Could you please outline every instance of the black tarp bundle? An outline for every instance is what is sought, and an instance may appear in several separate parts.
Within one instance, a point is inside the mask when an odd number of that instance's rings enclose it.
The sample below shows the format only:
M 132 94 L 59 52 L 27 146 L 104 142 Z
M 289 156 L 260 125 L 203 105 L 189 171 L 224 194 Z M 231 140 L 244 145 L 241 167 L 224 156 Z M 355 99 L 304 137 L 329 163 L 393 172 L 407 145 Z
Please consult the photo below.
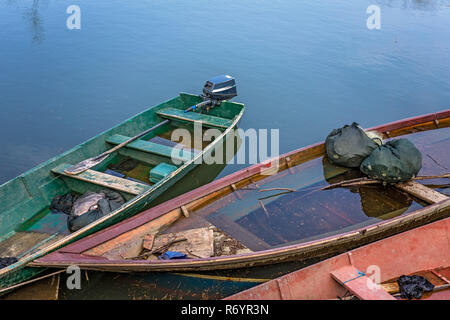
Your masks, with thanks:
M 385 144 L 378 147 L 363 161 L 360 167 L 361 171 L 371 178 L 393 183 L 404 181 L 407 181 L 416 176 L 420 170 L 422 165 L 422 157 L 420 152 L 408 139 L 398 139 L 389 141 Z
M 360 167 L 361 162 L 378 146 L 371 138 L 369 138 L 362 128 L 356 123 L 354 122 L 350 125 L 345 125 L 343 128 L 335 129 L 326 137 L 325 146 L 329 161 L 337 165 L 348 167 Z
M 381 139 L 372 139 L 356 122 L 334 130 L 326 137 L 325 146 L 328 158 L 331 163 L 344 167 L 353 168 L 357 168 L 370 178 L 380 180 L 389 183 L 395 183 L 409 180 L 416 176 L 422 167 L 422 156 L 419 150 L 408 139 L 395 139 L 383 144 Z
M 72 232 L 76 231 L 86 226 L 96 220 L 106 215 L 120 207 L 125 201 L 119 193 L 107 190 L 103 190 L 98 193 L 91 192 L 87 192 L 81 196 L 71 193 L 62 196 L 58 196 L 53 199 L 50 209 L 55 212 L 62 212 L 69 215 L 67 221 L 68 225 L 68 229 Z
M 19 260 L 15 257 L 0 257 L 0 269 L 1 269 L 17 262 Z
M 405 299 L 413 299 L 411 298 L 420 299 L 422 296 L 423 292 L 428 292 L 433 291 L 434 285 L 425 278 L 421 276 L 415 275 L 411 276 L 401 275 L 397 281 L 400 291 L 401 297 Z
M 55 196 L 52 201 L 50 206 L 50 210 L 53 212 L 61 212 L 66 214 L 70 214 L 73 204 L 79 197 L 80 196 L 75 193 L 68 193 L 68 194 L 60 196 Z

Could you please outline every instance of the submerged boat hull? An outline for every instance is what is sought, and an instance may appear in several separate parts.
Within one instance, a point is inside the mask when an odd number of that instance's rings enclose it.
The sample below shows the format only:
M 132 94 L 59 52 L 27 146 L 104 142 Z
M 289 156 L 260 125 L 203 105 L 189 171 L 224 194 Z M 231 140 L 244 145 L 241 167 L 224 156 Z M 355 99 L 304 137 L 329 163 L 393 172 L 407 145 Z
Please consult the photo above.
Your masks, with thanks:
M 183 109 L 202 100 L 199 96 L 181 93 L 179 97 L 167 101 L 136 116 L 68 151 L 48 161 L 12 180 L 0 186 L 3 207 L 0 213 L 2 239 L 6 239 L 18 226 L 42 208 L 48 207 L 53 196 L 61 194 L 62 190 L 69 190 L 60 176 L 55 177 L 54 169 L 65 163 L 75 163 L 102 152 L 107 148 L 112 148 L 105 142 L 116 134 L 125 134 L 132 136 L 163 120 L 156 114 L 162 110 L 177 108 Z M 126 203 L 116 210 L 85 227 L 49 244 L 39 246 L 19 259 L 19 261 L 0 270 L 0 287 L 6 288 L 32 277 L 46 269 L 43 268 L 31 268 L 25 267 L 28 263 L 66 245 L 121 221 L 147 208 L 173 185 L 202 163 L 199 159 L 207 159 L 215 149 L 220 147 L 232 129 L 236 127 L 244 112 L 244 105 L 230 102 L 223 102 L 220 107 L 215 108 L 216 116 L 228 117 L 226 122 L 227 126 L 216 139 L 191 158 L 183 162 L 177 169 L 143 192 L 136 195 L 129 195 Z M 83 190 L 85 181 L 72 181 L 69 176 L 71 190 L 78 188 Z M 159 132 L 163 132 L 164 128 L 162 127 L 150 134 L 155 135 Z M 175 119 L 176 124 L 179 119 Z
M 74 263 L 84 269 L 118 272 L 193 272 L 217 270 L 228 270 L 278 264 L 291 261 L 300 262 L 328 257 L 345 251 L 425 224 L 448 216 L 450 212 L 450 200 L 444 195 L 427 189 L 432 196 L 416 194 L 431 205 L 385 221 L 374 223 L 343 233 L 306 242 L 248 253 L 217 257 L 159 261 L 112 259 L 106 258 L 103 254 L 131 239 L 140 237 L 148 232 L 171 224 L 183 217 L 183 211 L 194 208 L 204 203 L 211 203 L 227 194 L 234 194 L 242 188 L 265 177 L 264 172 L 271 169 L 274 159 L 265 162 L 234 173 L 153 208 L 125 221 L 37 260 L 31 266 L 65 267 Z M 408 119 L 368 129 L 382 134 L 384 138 L 440 128 L 450 127 L 450 110 L 437 113 Z M 302 163 L 323 155 L 325 151 L 323 142 L 290 152 L 275 159 L 281 171 L 292 169 L 294 164 Z M 398 187 L 411 192 L 411 186 L 405 184 Z

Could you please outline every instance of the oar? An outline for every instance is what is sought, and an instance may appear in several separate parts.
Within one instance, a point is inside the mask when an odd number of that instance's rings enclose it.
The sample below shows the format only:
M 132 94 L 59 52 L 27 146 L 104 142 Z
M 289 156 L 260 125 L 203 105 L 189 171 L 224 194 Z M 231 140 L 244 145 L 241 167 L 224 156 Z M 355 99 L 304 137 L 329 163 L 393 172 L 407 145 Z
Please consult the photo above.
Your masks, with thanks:
M 162 126 L 170 122 L 171 120 L 167 119 L 150 128 L 129 139 L 107 151 L 99 155 L 82 161 L 70 167 L 64 171 L 66 174 L 75 175 L 85 171 L 97 165 L 107 159 L 110 154 L 119 149 L 141 137 Z M 190 107 L 184 111 L 187 112 L 194 110 L 199 107 L 201 107 L 210 103 L 211 103 L 211 100 L 207 100 L 200 103 Z

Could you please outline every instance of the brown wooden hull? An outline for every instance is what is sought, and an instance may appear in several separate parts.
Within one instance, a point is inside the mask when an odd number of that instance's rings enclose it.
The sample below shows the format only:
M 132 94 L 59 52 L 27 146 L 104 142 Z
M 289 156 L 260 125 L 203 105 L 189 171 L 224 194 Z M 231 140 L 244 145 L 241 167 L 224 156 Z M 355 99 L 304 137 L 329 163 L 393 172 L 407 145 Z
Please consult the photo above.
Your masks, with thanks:
M 142 260 L 109 260 L 101 255 L 120 243 L 129 241 L 161 226 L 170 224 L 184 216 L 183 213 L 219 199 L 249 184 L 267 177 L 263 172 L 270 169 L 275 159 L 252 166 L 215 181 L 141 213 L 129 219 L 74 243 L 33 262 L 31 266 L 64 267 L 74 263 L 84 269 L 120 272 L 173 271 L 193 271 L 231 269 L 310 259 L 324 257 L 366 244 L 422 225 L 450 215 L 450 199 L 439 197 L 442 201 L 399 217 L 372 224 L 363 228 L 314 241 L 244 254 L 203 259 L 152 261 Z M 369 129 L 377 131 L 385 137 L 393 137 L 411 133 L 450 126 L 450 109 L 441 112 L 399 121 Z M 322 142 L 284 154 L 277 159 L 280 170 L 285 170 L 299 164 L 323 155 L 325 151 L 324 143 Z M 429 203 L 435 202 L 429 199 Z

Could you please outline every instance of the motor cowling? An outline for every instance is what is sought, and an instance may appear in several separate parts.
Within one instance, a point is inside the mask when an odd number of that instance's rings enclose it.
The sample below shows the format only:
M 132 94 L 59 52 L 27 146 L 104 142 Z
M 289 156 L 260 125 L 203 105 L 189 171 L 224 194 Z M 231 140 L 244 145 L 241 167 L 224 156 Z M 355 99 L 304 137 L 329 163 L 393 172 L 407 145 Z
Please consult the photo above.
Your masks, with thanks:
M 237 96 L 236 83 L 234 77 L 227 75 L 220 75 L 207 80 L 203 89 L 203 98 L 215 101 L 220 101 L 232 99 L 233 97 Z

